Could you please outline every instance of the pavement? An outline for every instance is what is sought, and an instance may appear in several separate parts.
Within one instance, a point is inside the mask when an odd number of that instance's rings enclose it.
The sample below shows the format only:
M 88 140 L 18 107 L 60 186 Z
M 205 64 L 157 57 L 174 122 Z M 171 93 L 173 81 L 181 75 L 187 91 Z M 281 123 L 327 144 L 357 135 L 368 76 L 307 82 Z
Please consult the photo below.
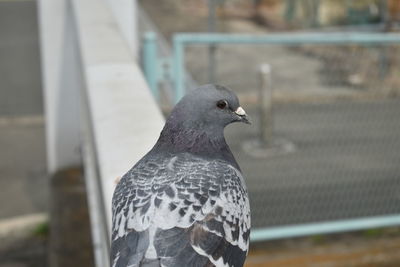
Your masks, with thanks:
M 0 82 L 0 116 L 10 116 L 39 115 L 43 113 L 43 105 L 41 89 L 41 78 L 38 33 L 36 9 L 36 1 L 32 0 L 21 0 L 17 1 L 7 0 L 2 0 L 0 3 Z
M 291 102 L 332 101 L 346 99 L 383 98 L 389 95 L 399 95 L 400 81 L 398 77 L 398 58 L 390 57 L 398 52 L 398 45 L 390 46 L 384 48 L 373 46 L 367 48 L 355 45 L 293 45 L 289 46 L 282 44 L 271 45 L 255 44 L 218 44 L 215 49 L 215 76 L 213 82 L 225 85 L 233 89 L 241 98 L 255 102 L 258 97 L 258 90 L 260 86 L 260 66 L 267 63 L 271 66 L 273 94 L 274 102 Z M 173 33 L 184 32 L 207 32 L 207 9 L 205 3 L 182 5 L 182 0 L 167 0 L 160 4 L 154 0 L 140 1 L 161 33 L 168 39 L 172 39 Z M 211 83 L 208 76 L 209 62 L 209 50 L 207 45 L 194 43 L 185 46 L 185 66 L 197 84 Z M 257 24 L 248 19 L 220 16 L 216 23 L 216 33 L 227 33 L 265 35 L 272 33 L 280 33 L 276 29 Z
M 0 219 L 47 211 L 48 191 L 45 161 L 45 145 L 42 92 L 41 85 L 38 31 L 36 9 L 36 1 L 29 1 L 0 1 L 0 90 L 0 186 L 1 190 L 0 199 Z
M 0 219 L 8 218 L 21 215 L 46 211 L 48 206 L 48 183 L 49 179 L 46 174 L 46 168 L 44 128 L 43 116 L 25 116 L 23 117 L 0 117 L 0 186 L 1 190 L 0 199 Z
M 42 267 L 47 266 L 47 234 L 46 230 L 48 219 L 47 215 L 49 199 L 49 179 L 46 174 L 45 137 L 39 51 L 38 31 L 36 9 L 36 1 L 30 0 L 13 1 L 3 0 L 0 3 L 0 204 L 0 267 L 7 267 L 21 266 Z

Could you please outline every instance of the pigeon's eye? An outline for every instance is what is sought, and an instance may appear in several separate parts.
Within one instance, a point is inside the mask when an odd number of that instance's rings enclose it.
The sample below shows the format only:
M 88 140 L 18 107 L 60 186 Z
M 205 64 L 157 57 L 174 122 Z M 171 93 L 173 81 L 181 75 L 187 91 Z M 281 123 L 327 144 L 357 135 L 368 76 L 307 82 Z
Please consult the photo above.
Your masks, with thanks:
M 225 100 L 221 100 L 217 102 L 216 106 L 221 109 L 223 109 L 227 106 L 227 102 Z

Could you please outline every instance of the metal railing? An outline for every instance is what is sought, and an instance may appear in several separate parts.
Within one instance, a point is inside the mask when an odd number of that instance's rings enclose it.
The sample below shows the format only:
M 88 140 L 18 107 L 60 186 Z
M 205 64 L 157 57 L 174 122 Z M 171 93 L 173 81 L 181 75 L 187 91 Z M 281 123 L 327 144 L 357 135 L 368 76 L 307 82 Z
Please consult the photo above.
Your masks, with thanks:
M 207 45 L 219 45 L 223 44 L 234 45 L 282 45 L 287 46 L 311 44 L 326 45 L 350 45 L 352 44 L 369 46 L 374 45 L 383 45 L 400 44 L 400 34 L 396 33 L 363 33 L 355 32 L 333 33 L 294 33 L 272 33 L 265 35 L 241 34 L 219 34 L 197 33 L 178 33 L 173 36 L 173 53 L 172 58 L 166 59 L 161 59 L 157 57 L 156 45 L 152 44 L 156 42 L 156 36 L 151 33 L 147 33 L 144 37 L 144 44 L 143 65 L 145 70 L 161 70 L 160 64 L 170 63 L 166 71 L 170 71 L 173 85 L 175 89 L 174 103 L 178 102 L 181 97 L 185 94 L 185 48 L 190 45 L 196 44 Z M 158 71 L 152 72 L 146 71 L 146 78 L 153 92 L 157 91 L 157 83 L 164 77 L 163 73 Z
M 177 102 L 185 93 L 184 81 L 185 79 L 185 48 L 191 45 L 222 45 L 272 45 L 283 46 L 306 45 L 317 45 L 321 46 L 330 45 L 356 45 L 368 47 L 378 45 L 383 46 L 396 45 L 400 45 L 400 34 L 396 33 L 368 33 L 347 32 L 343 33 L 273 33 L 265 35 L 231 34 L 213 34 L 181 33 L 175 34 L 173 38 L 173 53 L 172 58 L 168 59 L 164 58 L 162 62 L 169 62 L 170 82 L 175 89 L 175 96 L 174 101 Z M 301 223 L 292 225 L 265 227 L 261 227 L 253 229 L 251 235 L 251 241 L 257 241 L 312 235 L 351 231 L 390 226 L 400 225 L 400 214 L 387 214 L 389 215 L 352 218 L 314 223 Z M 151 34 L 146 35 L 144 46 L 147 54 L 143 54 L 144 62 L 144 66 L 149 70 L 159 69 L 159 60 L 156 55 L 156 49 L 150 44 L 156 40 L 156 36 Z M 162 79 L 162 75 L 153 72 L 152 75 L 146 75 L 146 78 L 150 85 L 154 85 L 151 90 L 157 91 L 157 83 L 158 79 Z M 146 50 L 146 45 L 151 48 Z

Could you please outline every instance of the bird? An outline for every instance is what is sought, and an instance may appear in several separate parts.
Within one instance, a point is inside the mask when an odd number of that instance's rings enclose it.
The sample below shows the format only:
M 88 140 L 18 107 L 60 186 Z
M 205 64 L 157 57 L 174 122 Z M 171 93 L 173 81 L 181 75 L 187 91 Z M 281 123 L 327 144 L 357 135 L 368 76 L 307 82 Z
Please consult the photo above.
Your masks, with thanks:
M 110 258 L 112 267 L 139 267 L 233 266 L 238 267 L 243 265 L 248 253 L 251 222 L 248 193 L 241 170 L 224 137 L 224 127 L 235 122 L 251 123 L 249 117 L 239 103 L 238 97 L 229 88 L 219 85 L 207 84 L 190 91 L 178 102 L 171 112 L 154 147 L 129 170 L 120 180 L 115 189 L 112 200 L 112 223 Z

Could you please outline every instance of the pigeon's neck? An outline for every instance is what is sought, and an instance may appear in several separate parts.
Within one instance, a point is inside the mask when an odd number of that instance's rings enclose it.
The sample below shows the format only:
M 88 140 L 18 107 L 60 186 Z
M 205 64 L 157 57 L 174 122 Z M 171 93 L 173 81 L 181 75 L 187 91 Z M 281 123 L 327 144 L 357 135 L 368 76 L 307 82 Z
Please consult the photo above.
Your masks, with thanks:
M 174 125 L 167 123 L 162 131 L 155 147 L 155 149 L 169 152 L 180 153 L 189 153 L 201 156 L 224 159 L 238 168 L 238 165 L 226 142 L 224 135 L 224 127 L 221 126 L 207 127 L 203 125 L 192 125 L 191 127 L 187 127 L 180 125 Z

